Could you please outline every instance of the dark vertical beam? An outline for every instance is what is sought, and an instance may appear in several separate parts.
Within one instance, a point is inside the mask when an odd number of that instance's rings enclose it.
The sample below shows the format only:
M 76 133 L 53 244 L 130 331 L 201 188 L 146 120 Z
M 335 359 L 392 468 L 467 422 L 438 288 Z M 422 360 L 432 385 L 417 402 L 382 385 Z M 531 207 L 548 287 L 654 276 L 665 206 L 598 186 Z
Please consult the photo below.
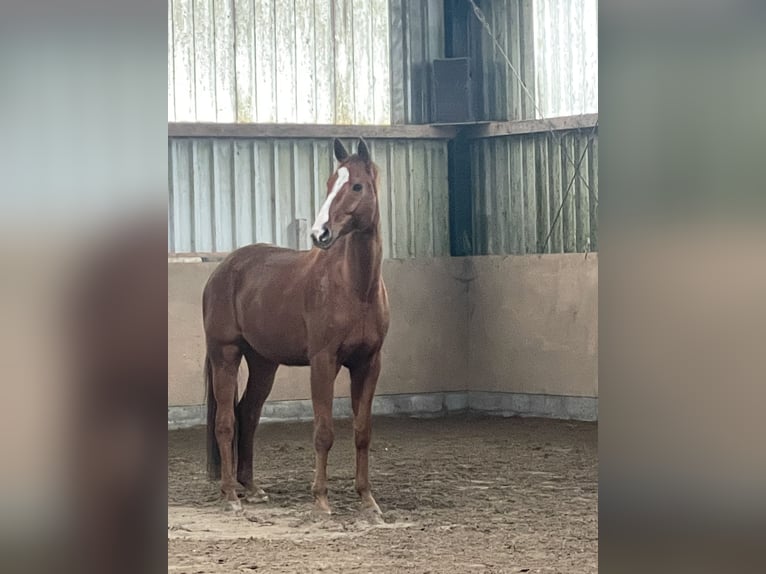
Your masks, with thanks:
M 474 91 L 473 102 L 474 100 L 474 117 L 478 120 L 484 120 L 488 119 L 483 108 L 484 81 L 483 62 L 484 56 L 482 46 L 483 30 L 468 2 L 457 0 L 462 10 L 460 15 L 461 21 L 461 26 L 465 29 L 466 39 L 466 44 L 468 48 L 468 55 L 471 59 L 471 67 L 472 87 Z
M 464 0 L 444 0 L 445 26 L 445 57 L 449 58 L 456 57 L 465 57 L 469 56 L 469 51 L 467 31 L 464 19 L 460 17 L 460 11 L 465 9 L 464 5 L 467 5 Z
M 473 198 L 471 178 L 470 141 L 459 134 L 455 139 L 451 140 L 448 145 L 449 224 L 450 228 L 450 252 L 452 256 L 460 256 L 471 255 L 474 251 L 472 244 L 473 235 L 472 222 L 472 210 Z M 471 61 L 471 72 L 474 107 L 480 101 L 476 71 L 480 56 L 475 49 L 475 41 L 472 25 L 473 15 L 467 0 L 444 0 L 445 50 L 445 57 L 469 57 Z M 480 117 L 474 109 L 475 117 Z
M 445 14 L 445 57 L 469 57 L 471 62 L 471 86 L 473 95 L 474 111 L 474 118 L 481 120 L 486 119 L 481 104 L 483 100 L 482 39 L 482 30 L 467 0 L 444 0 Z
M 473 208 L 473 194 L 471 178 L 470 141 L 460 135 L 448 143 L 448 176 L 449 198 L 450 250 L 451 256 L 464 256 L 473 254 L 475 250 L 472 244 L 473 236 L 472 216 Z
M 423 0 L 412 0 L 406 3 L 405 12 L 408 25 L 408 43 L 411 72 L 409 80 L 409 86 L 411 97 L 411 102 L 407 123 L 418 124 L 427 123 L 428 119 L 425 114 L 425 105 L 428 92 L 426 83 L 428 82 L 428 58 L 426 37 L 427 31 L 427 3 Z

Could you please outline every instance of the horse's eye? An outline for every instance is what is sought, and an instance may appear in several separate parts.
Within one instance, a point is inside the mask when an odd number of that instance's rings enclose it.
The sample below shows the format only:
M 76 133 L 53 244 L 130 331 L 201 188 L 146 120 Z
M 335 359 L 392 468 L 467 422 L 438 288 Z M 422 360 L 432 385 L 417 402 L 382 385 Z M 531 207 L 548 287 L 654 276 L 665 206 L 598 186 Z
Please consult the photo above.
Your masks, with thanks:
M 358 184 L 354 184 L 352 189 L 356 192 L 360 192 L 361 191 L 363 186 L 362 185 L 357 183 Z

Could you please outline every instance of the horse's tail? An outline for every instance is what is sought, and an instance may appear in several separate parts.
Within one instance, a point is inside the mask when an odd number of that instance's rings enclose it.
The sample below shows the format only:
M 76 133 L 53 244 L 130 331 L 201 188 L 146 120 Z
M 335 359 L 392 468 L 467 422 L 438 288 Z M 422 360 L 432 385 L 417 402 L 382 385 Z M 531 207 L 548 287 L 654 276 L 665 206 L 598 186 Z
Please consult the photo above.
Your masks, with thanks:
M 209 356 L 206 353 L 204 364 L 204 373 L 206 389 L 207 415 L 207 469 L 209 480 L 216 480 L 220 479 L 221 471 L 221 459 L 215 431 L 217 405 L 213 390 L 212 371 L 212 367 Z

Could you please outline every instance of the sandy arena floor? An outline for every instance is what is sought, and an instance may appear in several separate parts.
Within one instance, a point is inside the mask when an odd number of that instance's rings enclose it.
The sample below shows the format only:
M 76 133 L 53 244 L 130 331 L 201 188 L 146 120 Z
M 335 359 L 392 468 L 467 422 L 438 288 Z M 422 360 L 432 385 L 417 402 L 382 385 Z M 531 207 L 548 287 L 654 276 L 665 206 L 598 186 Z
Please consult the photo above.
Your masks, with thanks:
M 351 422 L 336 420 L 336 440 L 329 460 L 330 499 L 335 515 L 317 522 L 310 516 L 313 455 L 311 424 L 263 424 L 256 433 L 255 478 L 272 498 L 267 504 L 247 505 L 242 516 L 222 512 L 217 485 L 206 481 L 204 428 L 169 432 L 168 523 L 168 572 L 194 574 L 247 572 L 414 573 L 591 573 L 597 571 L 597 428 L 595 424 L 536 419 L 462 417 L 443 419 L 375 419 L 370 469 L 373 491 L 384 513 L 381 524 L 359 515 L 353 483 L 354 463 Z

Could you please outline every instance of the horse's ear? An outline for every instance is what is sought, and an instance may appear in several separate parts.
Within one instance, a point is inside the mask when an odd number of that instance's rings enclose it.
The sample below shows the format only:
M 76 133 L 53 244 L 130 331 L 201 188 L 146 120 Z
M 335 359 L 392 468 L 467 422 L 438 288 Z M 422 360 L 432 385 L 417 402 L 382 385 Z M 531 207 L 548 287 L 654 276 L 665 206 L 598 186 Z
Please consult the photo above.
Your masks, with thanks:
M 358 144 L 358 149 L 357 153 L 360 158 L 366 162 L 370 162 L 371 160 L 369 149 L 364 139 L 360 137 Z
M 335 138 L 334 143 L 334 151 L 337 161 L 342 162 L 348 158 L 349 154 L 341 141 L 337 138 Z

